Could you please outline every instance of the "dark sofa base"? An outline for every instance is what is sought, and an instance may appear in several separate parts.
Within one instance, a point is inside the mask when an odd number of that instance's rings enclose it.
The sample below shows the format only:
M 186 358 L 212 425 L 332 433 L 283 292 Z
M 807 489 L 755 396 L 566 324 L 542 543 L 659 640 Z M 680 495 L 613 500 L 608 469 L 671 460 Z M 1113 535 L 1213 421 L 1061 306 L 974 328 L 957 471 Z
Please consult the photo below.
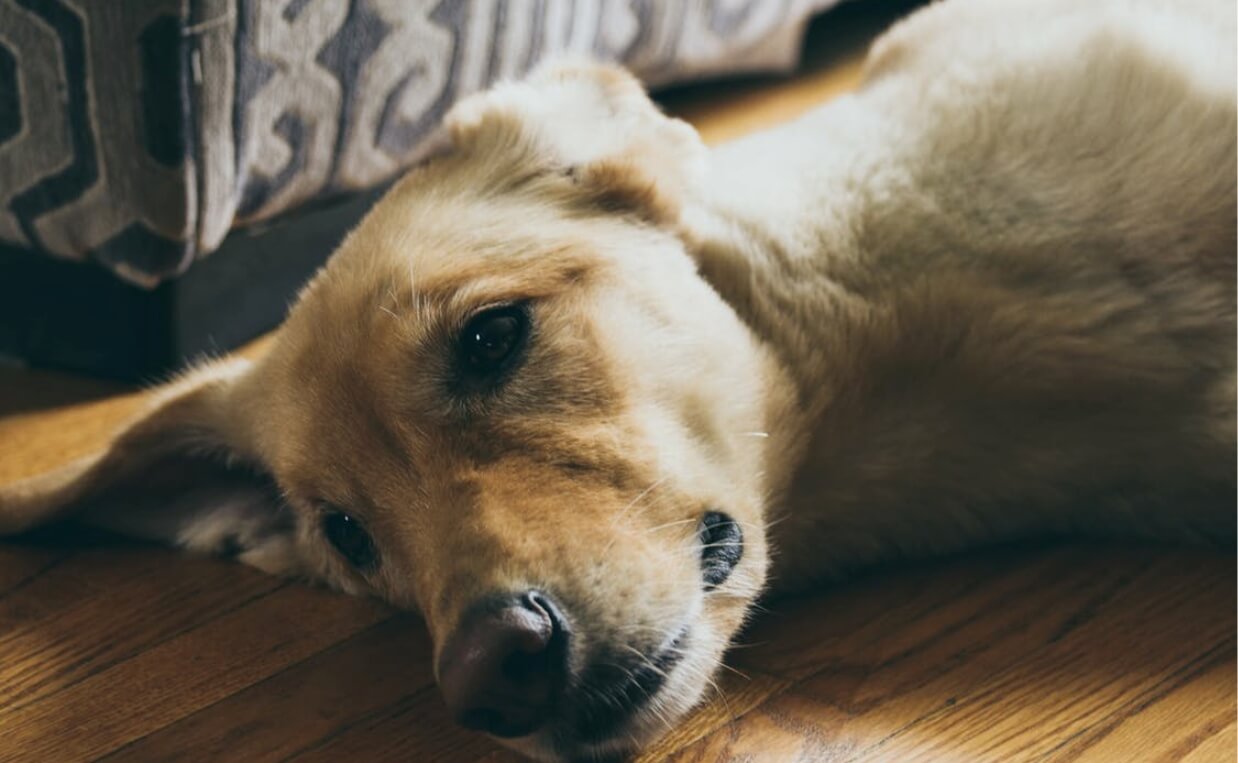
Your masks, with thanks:
M 304 211 L 290 220 L 255 231 L 235 231 L 214 254 L 193 265 L 185 275 L 147 291 L 123 282 L 99 266 L 60 261 L 0 245 L 0 357 L 22 364 L 143 382 L 161 379 L 198 356 L 221 354 L 279 325 L 298 290 L 326 259 L 382 192 L 375 191 L 333 206 Z

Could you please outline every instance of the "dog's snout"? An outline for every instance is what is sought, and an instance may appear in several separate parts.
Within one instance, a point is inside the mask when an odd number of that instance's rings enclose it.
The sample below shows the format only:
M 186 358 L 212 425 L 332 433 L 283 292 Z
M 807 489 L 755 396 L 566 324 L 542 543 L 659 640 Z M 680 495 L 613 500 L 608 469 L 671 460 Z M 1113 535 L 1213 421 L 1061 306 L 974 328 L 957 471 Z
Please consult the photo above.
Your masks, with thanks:
M 567 622 L 555 601 L 543 592 L 529 592 L 522 595 L 489 602 L 468 611 L 444 646 L 439 663 L 439 681 L 446 704 L 456 721 L 466 727 L 501 737 L 525 736 L 540 727 L 551 715 L 567 683 L 570 633 Z

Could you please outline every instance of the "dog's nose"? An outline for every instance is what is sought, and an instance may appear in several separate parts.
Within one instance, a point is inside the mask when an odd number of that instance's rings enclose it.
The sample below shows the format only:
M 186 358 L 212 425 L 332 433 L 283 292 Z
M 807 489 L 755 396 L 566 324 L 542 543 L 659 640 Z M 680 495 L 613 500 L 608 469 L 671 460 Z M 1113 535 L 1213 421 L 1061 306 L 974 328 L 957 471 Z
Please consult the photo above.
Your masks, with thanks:
M 525 736 L 543 724 L 554 711 L 555 706 L 567 683 L 570 631 L 560 609 L 548 595 L 540 592 L 529 592 L 519 596 L 489 601 L 470 610 L 446 642 L 439 660 L 439 682 L 446 703 L 455 720 L 465 727 L 501 737 Z

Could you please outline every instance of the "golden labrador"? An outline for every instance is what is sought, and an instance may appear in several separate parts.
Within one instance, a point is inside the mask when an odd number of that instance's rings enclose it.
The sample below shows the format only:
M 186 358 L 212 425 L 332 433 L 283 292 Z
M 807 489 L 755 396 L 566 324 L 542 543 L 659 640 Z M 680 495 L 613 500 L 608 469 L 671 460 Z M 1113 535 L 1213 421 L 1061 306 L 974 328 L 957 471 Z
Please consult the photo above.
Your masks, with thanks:
M 408 174 L 371 212 L 307 288 L 262 359 L 209 364 L 183 376 L 101 454 L 0 491 L 0 534 L 67 516 L 384 599 L 422 613 L 436 643 L 436 672 L 453 716 L 538 759 L 597 759 L 637 749 L 698 702 L 758 594 L 806 587 L 883 558 L 927 555 L 1029 534 L 1075 532 L 1233 544 L 1235 529 L 1235 23 L 1233 2 L 1011 2 L 952 0 L 913 15 L 875 45 L 863 88 L 787 126 L 709 151 L 687 124 L 662 116 L 627 73 L 589 64 L 555 66 L 460 103 L 446 120 L 451 150 Z

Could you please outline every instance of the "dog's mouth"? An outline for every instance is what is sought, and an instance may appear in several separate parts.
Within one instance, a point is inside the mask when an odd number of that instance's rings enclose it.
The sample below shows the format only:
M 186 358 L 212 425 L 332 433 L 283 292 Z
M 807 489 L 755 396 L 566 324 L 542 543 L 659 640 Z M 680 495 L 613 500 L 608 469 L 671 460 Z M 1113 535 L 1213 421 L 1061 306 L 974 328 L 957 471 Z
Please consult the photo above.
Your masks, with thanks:
M 626 644 L 597 657 L 580 676 L 573 689 L 566 693 L 560 708 L 560 720 L 552 734 L 556 747 L 576 749 L 603 746 L 615 739 L 624 736 L 645 712 L 670 680 L 674 671 L 691 649 L 691 628 L 686 624 L 674 631 L 657 646 L 645 652 Z M 703 515 L 697 527 L 703 588 L 707 593 L 721 587 L 727 580 L 743 556 L 743 534 L 739 524 L 727 514 L 710 510 Z M 590 754 L 586 758 L 595 759 L 598 755 Z M 568 755 L 569 759 L 580 755 Z
M 561 698 L 556 719 L 537 733 L 522 740 L 512 740 L 516 746 L 539 758 L 549 756 L 556 760 L 573 761 L 622 761 L 632 750 L 633 729 L 641 725 L 649 709 L 688 653 L 691 641 L 691 628 L 685 624 L 652 650 L 642 651 L 630 646 L 600 655 L 582 672 L 572 688 Z
M 642 711 L 664 686 L 672 672 L 682 659 L 689 644 L 691 630 L 686 625 L 652 653 L 646 654 L 632 648 L 627 655 L 615 655 L 598 660 L 584 673 L 578 686 L 566 699 L 566 734 L 573 743 L 595 744 L 615 736 L 629 722 Z

